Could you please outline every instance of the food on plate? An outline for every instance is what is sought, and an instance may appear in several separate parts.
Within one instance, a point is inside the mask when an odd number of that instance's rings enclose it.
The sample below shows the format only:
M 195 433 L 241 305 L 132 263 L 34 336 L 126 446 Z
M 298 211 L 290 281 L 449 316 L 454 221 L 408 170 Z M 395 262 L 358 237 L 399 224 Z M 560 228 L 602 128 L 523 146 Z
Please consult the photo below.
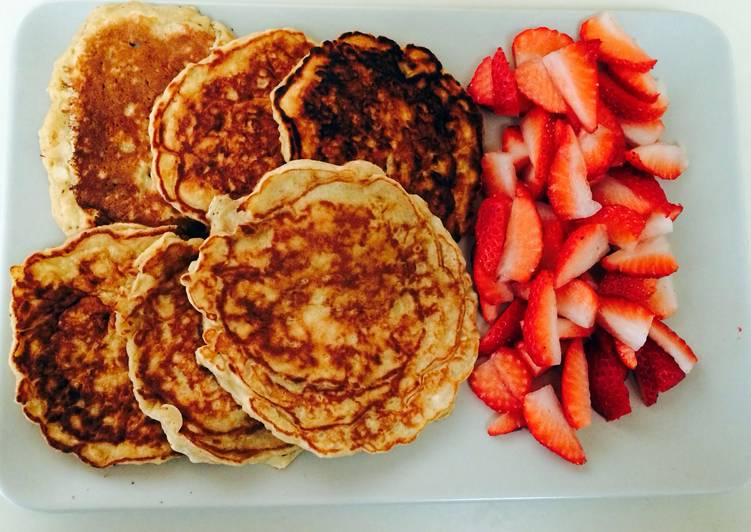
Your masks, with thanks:
M 91 229 L 70 238 L 61 246 L 34 253 L 21 264 L 12 267 L 11 318 L 14 338 L 10 360 L 17 382 L 16 398 L 28 419 L 38 424 L 49 444 L 62 451 L 74 453 L 82 460 L 96 468 L 119 463 L 161 462 L 175 456 L 158 422 L 144 416 L 137 404 L 129 378 L 125 340 L 115 329 L 115 311 L 137 273 L 133 262 L 138 255 L 172 227 L 149 228 L 133 224 L 115 224 Z
M 204 344 L 202 337 L 202 315 L 190 305 L 184 288 L 180 283 L 180 277 L 197 256 L 201 239 L 183 240 L 173 233 L 166 233 L 140 254 L 135 263 L 137 273 L 126 298 L 122 298 L 118 307 L 117 332 L 126 343 L 130 376 L 135 396 L 142 411 L 151 418 L 159 421 L 173 449 L 189 457 L 191 461 L 235 465 L 263 462 L 278 468 L 286 467 L 299 453 L 300 449 L 276 439 L 257 421 L 250 418 L 218 383 L 211 373 L 196 362 L 195 351 Z
M 477 365 L 468 382 L 475 394 L 498 414 L 487 427 L 489 435 L 505 434 L 526 427 L 539 442 L 570 462 L 582 465 L 586 460 L 575 431 L 590 425 L 592 409 L 610 422 L 632 412 L 626 379 L 632 372 L 644 405 L 652 406 L 660 395 L 677 385 L 699 360 L 687 343 L 662 320 L 679 310 L 671 275 L 680 267 L 667 239 L 684 207 L 669 202 L 659 181 L 678 179 L 689 163 L 681 145 L 661 141 L 665 128 L 661 118 L 669 106 L 665 88 L 650 72 L 655 63 L 607 12 L 583 21 L 579 41 L 548 27 L 525 29 L 513 40 L 514 67 L 506 62 L 502 47 L 480 62 L 467 90 L 477 103 L 497 114 L 518 117 L 518 123 L 505 126 L 498 151 L 484 153 L 482 161 L 484 198 L 478 209 L 472 271 L 483 317 L 489 326 L 479 343 L 479 355 L 488 358 Z M 520 387 L 520 372 L 510 361 L 523 361 L 535 380 Z M 529 105 L 509 105 L 526 97 Z
M 415 439 L 428 423 L 451 413 L 459 384 L 470 374 L 477 356 L 479 337 L 476 321 L 477 300 L 460 249 L 423 199 L 409 194 L 375 165 L 358 160 L 341 166 L 300 159 L 264 175 L 253 194 L 237 200 L 219 196 L 208 210 L 213 232 L 199 248 L 199 256 L 183 280 L 191 302 L 204 315 L 204 337 L 208 345 L 198 351 L 198 358 L 252 417 L 260 420 L 279 438 L 327 458 L 361 452 L 382 452 Z
M 150 118 L 149 131 L 152 154 L 152 178 L 163 197 L 178 211 L 202 222 L 206 222 L 205 213 L 214 195 L 227 194 L 234 198 L 250 194 L 261 175 L 283 164 L 278 128 L 273 118 L 269 95 L 274 88 L 307 53 L 313 45 L 302 32 L 286 29 L 273 29 L 243 37 L 216 48 L 203 60 L 189 65 L 177 75 L 155 102 Z
M 89 16 L 66 51 L 55 64 L 48 90 L 52 103 L 39 135 L 42 158 L 48 173 L 53 218 L 67 235 L 86 228 L 118 222 L 131 222 L 154 226 L 179 221 L 181 215 L 161 198 L 149 175 L 151 160 L 147 132 L 148 118 L 154 100 L 185 65 L 203 59 L 213 47 L 228 42 L 233 35 L 221 24 L 202 15 L 194 8 L 131 2 L 97 7 Z
M 314 48 L 300 64 L 272 93 L 274 114 L 279 125 L 283 153 L 286 160 L 311 159 L 340 164 L 357 159 L 367 160 L 383 168 L 388 176 L 398 181 L 408 192 L 420 195 L 456 239 L 471 229 L 476 195 L 479 190 L 482 141 L 482 120 L 478 109 L 458 82 L 443 70 L 440 61 L 426 48 L 412 45 L 401 47 L 392 40 L 357 32 L 350 32 Z

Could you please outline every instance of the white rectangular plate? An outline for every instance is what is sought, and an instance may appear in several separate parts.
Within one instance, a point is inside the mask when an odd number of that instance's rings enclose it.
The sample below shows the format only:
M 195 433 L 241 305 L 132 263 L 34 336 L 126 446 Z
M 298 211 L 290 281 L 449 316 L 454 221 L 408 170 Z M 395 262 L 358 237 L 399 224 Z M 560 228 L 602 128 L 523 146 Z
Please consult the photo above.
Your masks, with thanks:
M 731 62 L 727 42 L 719 30 L 705 20 L 682 12 L 617 12 L 622 23 L 659 61 L 654 72 L 669 85 L 671 107 L 665 119 L 668 140 L 679 140 L 687 146 L 692 166 L 678 182 L 665 184 L 671 199 L 686 206 L 670 239 L 682 267 L 675 278 L 682 309 L 670 322 L 692 345 L 702 361 L 684 382 L 648 410 L 632 392 L 633 413 L 614 424 L 599 419 L 579 434 L 590 461 L 583 467 L 572 466 L 540 447 L 525 430 L 500 438 L 488 438 L 484 429 L 492 414 L 463 386 L 453 416 L 429 426 L 415 443 L 382 455 L 325 460 L 305 453 L 283 472 L 263 466 L 236 468 L 193 464 L 179 459 L 164 465 L 121 466 L 99 471 L 46 446 L 37 426 L 26 421 L 13 400 L 13 378 L 7 366 L 0 368 L 0 487 L 5 495 L 21 505 L 42 509 L 70 509 L 321 504 L 663 494 L 713 491 L 736 486 L 751 476 L 751 361 L 748 337 L 749 298 L 746 223 L 739 163 Z M 575 34 L 587 11 L 568 11 L 294 7 L 210 5 L 203 12 L 232 26 L 238 36 L 272 27 L 295 27 L 322 41 L 354 28 L 429 47 L 461 82 L 466 83 L 479 60 L 500 45 L 509 50 L 512 37 L 523 28 L 545 25 Z M 25 19 L 16 41 L 9 172 L 5 176 L 1 217 L 6 243 L 3 258 L 2 307 L 8 308 L 8 267 L 36 250 L 59 244 L 64 238 L 51 219 L 45 172 L 39 159 L 37 132 L 49 104 L 45 90 L 52 66 L 94 4 L 71 3 L 40 6 Z M 486 147 L 498 149 L 499 121 L 486 120 Z M 10 345 L 7 313 L 0 329 L 2 347 Z

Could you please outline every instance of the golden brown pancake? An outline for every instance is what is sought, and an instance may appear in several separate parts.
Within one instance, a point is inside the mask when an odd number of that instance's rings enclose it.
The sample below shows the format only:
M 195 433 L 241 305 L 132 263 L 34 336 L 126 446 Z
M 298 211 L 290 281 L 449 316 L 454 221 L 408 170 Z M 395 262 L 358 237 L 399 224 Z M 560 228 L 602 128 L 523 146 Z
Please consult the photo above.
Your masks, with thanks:
M 285 160 L 312 159 L 338 164 L 357 159 L 370 161 L 383 168 L 388 176 L 400 182 L 409 192 L 420 195 L 456 239 L 468 231 L 472 222 L 474 198 L 479 190 L 482 148 L 482 121 L 480 112 L 458 82 L 451 76 L 443 72 L 441 63 L 428 49 L 411 45 L 402 48 L 390 39 L 352 32 L 315 48 L 272 94 L 275 117 L 279 125 Z
M 128 297 L 118 309 L 117 331 L 126 339 L 129 359 L 129 373 L 139 405 L 146 415 L 160 422 L 173 449 L 186 455 L 194 462 L 218 463 L 233 465 L 264 462 L 279 468 L 286 467 L 301 450 L 278 440 L 257 421 L 250 418 L 218 383 L 211 373 L 196 362 L 195 350 L 203 345 L 201 314 L 191 306 L 179 278 L 197 256 L 201 239 L 184 240 L 168 232 L 143 252 L 136 261 L 138 272 Z
M 184 280 L 191 302 L 204 316 L 204 338 L 209 346 L 198 351 L 198 362 L 206 366 L 251 416 L 262 421 L 277 437 L 323 456 L 342 456 L 360 451 L 385 452 L 397 444 L 411 442 L 428 423 L 451 412 L 458 386 L 469 374 L 477 355 L 476 299 L 462 254 L 449 233 L 418 196 L 411 195 L 374 165 L 360 160 L 339 166 L 314 161 L 293 161 L 264 176 L 252 195 L 235 201 L 218 197 L 209 209 L 213 233 L 204 243 Z
M 283 163 L 277 125 L 273 118 L 269 93 L 308 52 L 313 45 L 302 32 L 286 29 L 274 29 L 240 38 L 216 49 L 205 60 L 187 66 L 170 84 L 154 105 L 149 126 L 153 161 L 152 175 L 163 197 L 182 213 L 205 222 L 205 213 L 212 198 L 219 194 L 227 194 L 234 198 L 249 194 L 262 175 Z
M 51 106 L 40 133 L 42 157 L 49 176 L 53 216 L 67 235 L 88 227 L 117 222 L 132 222 L 153 226 L 171 223 L 182 217 L 160 197 L 149 175 L 151 160 L 148 136 L 148 119 L 154 100 L 185 65 L 204 58 L 213 47 L 229 41 L 233 36 L 223 25 L 199 14 L 195 8 L 131 3 L 101 6 L 92 11 L 67 50 L 55 64 L 48 90 L 51 100 Z
M 174 455 L 159 424 L 144 415 L 137 404 L 128 375 L 127 356 L 124 338 L 117 334 L 115 326 L 115 309 L 136 274 L 134 260 L 138 255 L 171 227 L 151 228 L 130 224 L 117 224 L 83 231 L 58 247 L 35 253 L 20 265 L 11 267 L 12 281 L 11 308 L 14 339 L 10 360 L 17 379 L 16 398 L 29 420 L 38 423 L 49 445 L 64 452 L 71 452 L 92 466 L 103 467 L 118 463 L 162 462 Z

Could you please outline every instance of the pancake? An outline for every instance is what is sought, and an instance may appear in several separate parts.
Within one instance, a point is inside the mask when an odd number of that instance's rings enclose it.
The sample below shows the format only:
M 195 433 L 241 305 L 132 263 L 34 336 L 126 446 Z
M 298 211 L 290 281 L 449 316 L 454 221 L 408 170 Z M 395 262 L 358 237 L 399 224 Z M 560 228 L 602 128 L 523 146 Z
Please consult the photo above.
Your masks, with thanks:
M 209 56 L 198 63 L 189 65 L 171 82 L 155 103 L 151 116 L 149 130 L 153 158 L 152 175 L 163 197 L 181 213 L 204 222 L 205 213 L 213 196 L 227 194 L 235 198 L 249 194 L 262 175 L 283 163 L 278 129 L 271 112 L 270 92 L 308 52 L 313 45 L 302 32 L 286 29 L 274 29 L 237 39 L 214 50 Z
M 128 298 L 118 309 L 117 332 L 128 341 L 129 373 L 136 398 L 143 412 L 160 423 L 173 449 L 188 456 L 191 461 L 235 465 L 264 462 L 279 468 L 286 467 L 300 452 L 299 448 L 279 441 L 258 422 L 249 418 L 229 394 L 220 387 L 211 373 L 196 362 L 195 350 L 203 345 L 202 337 L 201 314 L 191 307 L 179 278 L 197 255 L 200 239 L 185 241 L 168 232 L 143 252 L 136 261 L 138 272 Z
M 357 159 L 370 161 L 385 169 L 387 175 L 400 182 L 409 192 L 420 195 L 457 240 L 471 228 L 475 201 L 480 184 L 482 145 L 482 120 L 480 112 L 461 86 L 453 77 L 443 72 L 441 63 L 428 49 L 412 45 L 401 48 L 392 40 L 351 31 L 314 49 L 272 94 L 275 117 L 279 125 L 283 152 L 286 160 L 311 159 L 340 164 Z
M 96 468 L 119 463 L 163 462 L 174 454 L 159 424 L 145 416 L 138 407 L 128 375 L 125 340 L 116 333 L 114 310 L 137 273 L 133 264 L 138 255 L 171 227 L 151 228 L 130 224 L 115 224 L 82 232 L 58 247 L 35 253 L 26 259 L 23 264 L 12 267 L 11 320 L 14 337 L 10 360 L 17 381 L 16 398 L 28 418 L 39 425 L 46 440 L 54 448 L 75 454 L 82 460 Z
M 232 37 L 231 32 L 221 24 L 201 15 L 194 8 L 132 3 L 104 5 L 93 10 L 72 41 L 71 45 L 55 64 L 48 89 L 51 105 L 39 135 L 42 158 L 48 173 L 53 217 L 67 235 L 85 228 L 117 222 L 131 222 L 152 226 L 175 222 L 182 216 L 160 197 L 149 175 L 151 156 L 148 139 L 148 121 L 153 101 L 186 64 L 204 58 L 214 46 L 228 42 Z
M 451 412 L 458 386 L 469 374 L 477 357 L 476 299 L 461 251 L 421 198 L 410 194 L 373 164 L 357 161 L 341 166 L 305 160 L 289 163 L 263 177 L 253 194 L 239 200 L 217 199 L 209 209 L 213 232 L 200 247 L 199 256 L 183 279 L 191 302 L 204 315 L 204 337 L 208 346 L 198 350 L 197 357 L 253 418 L 260 419 L 275 436 L 324 457 L 340 456 L 362 451 L 385 452 L 397 444 L 412 442 L 427 424 Z

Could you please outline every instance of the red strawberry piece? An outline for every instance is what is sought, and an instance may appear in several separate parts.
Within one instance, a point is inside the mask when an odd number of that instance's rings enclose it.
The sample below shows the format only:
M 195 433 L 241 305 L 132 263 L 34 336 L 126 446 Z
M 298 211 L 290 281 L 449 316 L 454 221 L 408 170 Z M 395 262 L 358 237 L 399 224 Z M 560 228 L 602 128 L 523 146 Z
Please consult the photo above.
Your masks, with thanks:
M 599 285 L 598 291 L 600 295 L 625 298 L 641 304 L 645 304 L 657 289 L 657 279 L 645 277 L 629 276 L 617 273 L 608 272 L 602 279 Z
M 666 215 L 673 221 L 675 221 L 677 217 L 681 214 L 683 210 L 683 206 L 681 204 L 677 204 L 667 203 L 664 209 L 666 211 Z
M 598 97 L 597 60 L 599 41 L 581 41 L 566 46 L 545 56 L 543 62 L 555 85 L 568 105 L 574 112 L 584 128 L 588 131 L 593 132 L 597 126 L 597 101 Z
M 665 129 L 664 123 L 659 119 L 644 121 L 631 121 L 625 120 L 621 121 L 621 126 L 626 139 L 631 145 L 639 146 L 653 144 L 659 141 Z
M 511 198 L 514 196 L 517 182 L 517 178 L 513 158 L 510 154 L 502 152 L 486 152 L 481 159 L 482 177 L 485 192 L 487 196 L 491 197 L 501 195 Z
M 594 327 L 585 328 L 580 326 L 573 322 L 567 319 L 559 317 L 557 321 L 557 329 L 560 340 L 567 339 L 586 338 L 590 336 L 594 330 Z
M 575 432 L 566 419 L 559 401 L 552 386 L 548 385 L 526 395 L 523 407 L 524 417 L 530 432 L 536 440 L 551 451 L 572 463 L 580 465 L 586 463 L 586 457 L 580 443 L 577 438 Z
M 603 205 L 622 205 L 642 214 L 648 215 L 657 210 L 666 214 L 672 211 L 674 207 L 667 200 L 665 193 L 655 178 L 628 167 L 612 168 L 607 176 L 592 187 L 593 198 Z
M 649 121 L 661 118 L 667 109 L 669 101 L 665 93 L 661 92 L 657 100 L 651 103 L 646 102 L 634 96 L 623 88 L 604 71 L 600 71 L 598 75 L 600 96 L 605 104 L 612 110 L 615 115 L 623 119 L 634 121 Z
M 637 365 L 637 359 L 636 352 L 627 345 L 614 337 L 613 341 L 615 350 L 622 362 L 626 367 L 630 369 L 634 369 Z
M 591 406 L 587 360 L 581 339 L 576 339 L 569 345 L 564 358 L 561 379 L 561 394 L 563 411 L 571 427 L 578 430 L 591 424 Z
M 680 176 L 687 167 L 688 163 L 684 149 L 679 145 L 659 143 L 649 145 L 639 146 L 626 152 L 626 158 L 630 164 L 637 168 L 653 174 L 658 177 L 665 179 L 673 180 Z
M 634 372 L 642 400 L 646 406 L 650 406 L 656 402 L 658 393 L 664 392 L 675 386 L 684 378 L 685 374 L 672 357 L 652 341 L 648 340 L 644 346 L 636 354 L 638 362 Z
M 498 415 L 489 425 L 487 429 L 488 436 L 497 436 L 507 434 L 526 426 L 526 422 L 521 412 L 505 412 Z
M 529 294 L 531 283 L 529 282 L 511 282 L 510 285 L 511 290 L 515 297 L 522 299 L 526 302 L 529 298 Z
M 518 126 L 508 126 L 504 128 L 501 139 L 501 150 L 511 155 L 516 170 L 522 170 L 529 162 L 529 152 L 523 138 L 521 130 Z
M 603 224 L 607 227 L 608 239 L 610 243 L 622 248 L 631 248 L 637 244 L 641 236 L 646 225 L 647 220 L 646 216 L 621 205 L 605 205 L 596 213 L 592 216 L 583 220 L 582 223 L 597 224 Z
M 593 340 L 587 344 L 586 349 L 588 368 L 590 396 L 593 409 L 602 415 L 606 420 L 611 421 L 619 418 L 631 412 L 628 390 L 624 382 L 627 375 L 627 369 L 621 362 L 615 351 L 612 338 L 602 331 L 597 331 Z
M 615 136 L 613 158 L 611 162 L 611 166 L 619 166 L 623 164 L 625 160 L 626 140 L 619 120 L 611 110 L 603 103 L 601 99 L 598 99 L 598 124 L 608 128 Z
M 525 361 L 533 376 L 533 377 L 537 377 L 543 373 L 548 369 L 548 366 L 540 366 L 536 364 L 529 354 L 523 340 L 519 340 L 515 346 L 519 355 L 521 359 Z
M 491 324 L 496 321 L 499 316 L 501 312 L 501 303 L 489 303 L 485 301 L 480 296 L 479 303 L 481 314 L 483 318 L 486 323 Z
M 601 40 L 600 55 L 603 60 L 612 65 L 622 65 L 643 72 L 649 71 L 655 65 L 656 61 L 640 48 L 636 43 L 618 24 L 611 14 L 604 12 L 589 18 L 583 22 L 580 31 L 580 39 L 596 39 Z
M 570 320 L 577 325 L 585 328 L 589 328 L 593 326 L 595 321 L 598 305 L 598 296 L 594 289 L 587 283 L 579 279 L 574 279 L 556 290 L 557 306 L 558 314 Z
M 512 44 L 512 51 L 517 68 L 530 60 L 541 59 L 546 55 L 561 48 L 573 43 L 573 39 L 566 34 L 546 27 L 538 27 L 524 30 L 515 37 Z
M 649 332 L 649 338 L 651 339 L 671 356 L 673 357 L 678 365 L 685 374 L 689 373 L 698 361 L 698 359 L 693 351 L 683 339 L 662 321 L 655 319 Z
M 618 139 L 617 134 L 606 127 L 602 125 L 598 125 L 594 132 L 590 133 L 584 130 L 580 131 L 578 135 L 578 141 L 586 166 L 588 179 L 591 181 L 605 173 L 610 167 L 615 157 L 617 148 L 616 143 Z
M 616 271 L 630 275 L 652 277 L 663 277 L 674 273 L 678 268 L 678 264 L 665 237 L 658 237 L 653 239 L 641 242 L 631 249 L 621 249 L 603 258 L 601 264 L 607 271 Z
M 556 261 L 565 237 L 566 229 L 563 223 L 557 216 L 551 207 L 545 203 L 537 202 L 536 205 L 541 222 L 542 228 L 542 240 L 543 244 L 542 257 L 540 263 L 540 268 L 551 270 L 555 269 Z
M 532 59 L 518 66 L 515 72 L 516 81 L 520 92 L 528 98 L 534 103 L 551 113 L 565 113 L 567 107 L 566 103 L 550 77 L 543 63 L 542 59 Z
M 632 349 L 637 350 L 644 344 L 649 333 L 654 315 L 641 305 L 631 300 L 600 295 L 597 319 L 598 325 L 607 331 L 615 338 L 624 343 Z
M 532 376 L 524 361 L 520 359 L 513 348 L 501 348 L 492 354 L 489 359 L 475 367 L 468 381 L 471 389 L 487 406 L 499 412 L 520 412 L 524 395 L 531 389 Z
M 529 186 L 532 197 L 538 197 L 546 185 L 555 148 L 555 122 L 551 114 L 540 107 L 533 107 L 521 120 L 520 127 L 529 155 L 533 169 L 526 176 L 525 181 Z
M 495 100 L 493 88 L 492 69 L 491 70 L 492 57 L 486 56 L 479 64 L 467 88 L 467 92 L 476 104 L 491 107 L 495 104 Z
M 559 364 L 561 359 L 561 349 L 557 329 L 557 319 L 556 298 L 552 274 L 548 271 L 542 270 L 533 281 L 530 290 L 529 299 L 522 326 L 524 342 L 529 354 L 538 366 L 549 366 Z
M 557 136 L 558 146 L 551 166 L 548 185 L 548 197 L 555 212 L 562 219 L 577 219 L 591 216 L 600 209 L 601 205 L 592 199 L 592 193 L 587 178 L 587 167 L 576 137 L 571 126 L 559 120 L 557 128 Z
M 488 274 L 477 262 L 473 262 L 473 278 L 476 290 L 481 300 L 490 305 L 495 305 L 508 302 L 513 299 L 513 295 L 508 284 L 498 280 L 495 274 Z
M 494 99 L 493 109 L 495 113 L 507 116 L 517 116 L 520 111 L 520 106 L 518 96 L 518 90 L 516 80 L 514 74 L 509 65 L 503 49 L 499 47 L 496 51 L 492 58 L 491 65 Z
M 656 280 L 656 290 L 643 305 L 661 319 L 664 319 L 674 314 L 678 308 L 677 297 L 671 277 L 663 277 Z
M 542 252 L 542 227 L 534 202 L 523 186 L 519 186 L 512 204 L 508 223 L 503 251 L 498 269 L 499 279 L 503 281 L 528 281 L 539 264 Z
M 601 224 L 587 224 L 580 227 L 570 233 L 564 242 L 558 257 L 555 272 L 555 286 L 559 288 L 588 270 L 602 258 L 609 250 L 606 225 Z
M 503 250 L 512 203 L 507 197 L 500 195 L 484 199 L 480 205 L 475 226 L 475 239 L 474 262 L 479 267 L 489 276 L 494 276 L 498 268 Z M 488 300 L 492 303 L 497 302 Z
M 659 236 L 663 236 L 673 232 L 673 222 L 670 217 L 660 212 L 654 212 L 647 218 L 646 223 L 639 238 L 642 241 L 651 239 Z
M 519 337 L 521 333 L 521 321 L 524 316 L 526 305 L 522 300 L 514 299 L 494 322 L 480 341 L 478 350 L 480 355 L 487 355 L 503 347 L 508 345 Z
M 648 72 L 641 72 L 625 66 L 613 64 L 608 67 L 608 71 L 613 78 L 626 90 L 638 98 L 648 103 L 655 102 L 660 94 L 657 82 L 653 76 Z

